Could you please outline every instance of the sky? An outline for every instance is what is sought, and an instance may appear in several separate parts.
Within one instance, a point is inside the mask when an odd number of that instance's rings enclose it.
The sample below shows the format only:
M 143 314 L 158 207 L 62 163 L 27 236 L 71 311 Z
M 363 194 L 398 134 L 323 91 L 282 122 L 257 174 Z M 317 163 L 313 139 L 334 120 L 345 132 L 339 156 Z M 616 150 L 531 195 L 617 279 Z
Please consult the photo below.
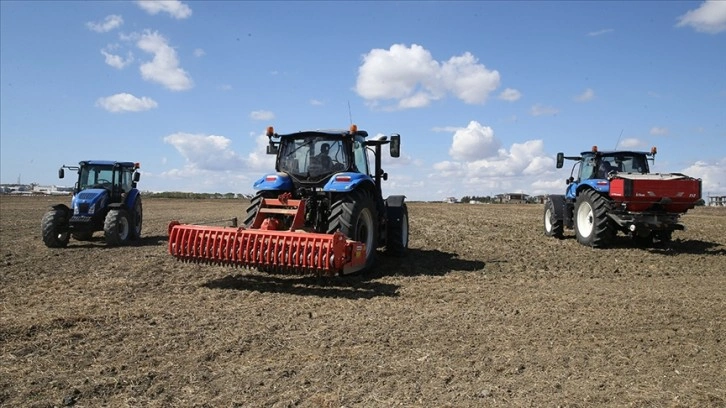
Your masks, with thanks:
M 571 168 L 555 169 L 555 154 L 577 155 L 595 145 L 602 149 L 648 150 L 655 145 L 659 151 L 650 169 L 654 172 L 676 172 L 703 179 L 703 196 L 726 195 L 726 1 L 561 1 L 439 1 L 321 1 L 265 2 L 246 1 L 0 1 L 0 183 L 73 186 L 73 178 L 57 179 L 57 168 L 89 159 L 141 162 L 140 190 L 251 194 L 253 182 L 274 169 L 274 156 L 265 155 L 265 129 L 272 125 L 279 134 L 312 129 L 348 129 L 352 122 L 372 136 L 401 134 L 401 158 L 384 157 L 384 195 L 403 194 L 410 200 L 438 201 L 446 197 L 481 196 L 515 192 L 533 195 L 563 193 Z

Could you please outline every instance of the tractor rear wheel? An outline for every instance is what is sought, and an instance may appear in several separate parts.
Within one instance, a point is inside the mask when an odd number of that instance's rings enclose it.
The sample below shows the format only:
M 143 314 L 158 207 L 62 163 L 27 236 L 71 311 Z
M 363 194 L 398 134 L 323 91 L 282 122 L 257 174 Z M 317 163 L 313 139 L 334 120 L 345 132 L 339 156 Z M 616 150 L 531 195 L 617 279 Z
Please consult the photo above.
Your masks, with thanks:
M 277 192 L 263 191 L 259 191 L 251 200 L 250 204 L 246 211 L 246 216 L 244 221 L 244 225 L 247 229 L 252 226 L 262 203 L 262 198 L 273 198 L 280 194 Z
M 68 232 L 69 216 L 70 216 L 69 212 L 58 208 L 53 208 L 45 214 L 42 220 L 42 237 L 46 246 L 50 248 L 59 248 L 66 247 L 70 238 L 70 233 Z
M 366 261 L 362 270 L 365 271 L 369 269 L 374 265 L 378 243 L 378 236 L 377 223 L 378 217 L 375 204 L 369 193 L 359 189 L 343 196 L 332 204 L 330 211 L 327 233 L 332 234 L 339 230 L 350 239 L 366 244 Z
M 556 213 L 554 203 L 551 199 L 548 198 L 544 206 L 544 214 L 543 218 L 544 224 L 544 232 L 546 236 L 559 238 L 563 237 L 564 228 L 564 224 L 562 219 L 556 218 Z
M 607 215 L 610 207 L 608 200 L 593 190 L 588 190 L 581 192 L 576 201 L 574 221 L 576 234 L 578 242 L 584 245 L 594 247 L 602 247 L 607 245 L 612 241 L 615 231 L 614 225 Z
M 390 207 L 388 210 L 388 218 L 386 252 L 396 255 L 402 255 L 404 251 L 408 248 L 409 234 L 409 224 L 407 207 L 405 203 L 400 207 Z
M 134 223 L 133 236 L 130 238 L 137 240 L 141 238 L 142 227 L 143 217 L 143 211 L 141 197 L 137 196 L 136 202 L 134 206 L 134 210 L 133 217 Z
M 105 218 L 104 229 L 106 244 L 110 246 L 116 246 L 126 244 L 131 237 L 131 225 L 129 221 L 129 213 L 124 209 L 118 208 L 116 209 L 111 209 Z

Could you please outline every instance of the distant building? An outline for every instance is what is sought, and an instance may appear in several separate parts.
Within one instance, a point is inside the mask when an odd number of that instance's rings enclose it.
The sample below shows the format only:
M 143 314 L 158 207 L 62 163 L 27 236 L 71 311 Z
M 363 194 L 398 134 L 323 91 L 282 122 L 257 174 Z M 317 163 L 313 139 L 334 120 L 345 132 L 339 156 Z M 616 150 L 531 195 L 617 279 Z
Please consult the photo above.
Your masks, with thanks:
M 495 201 L 502 203 L 517 203 L 519 204 L 528 202 L 528 195 L 523 193 L 507 193 L 503 194 L 499 194 L 495 196 Z
M 708 205 L 711 206 L 726 206 L 726 196 L 710 196 L 709 198 Z
M 457 203 L 457 199 L 454 197 L 447 197 L 443 199 L 444 204 L 445 203 Z

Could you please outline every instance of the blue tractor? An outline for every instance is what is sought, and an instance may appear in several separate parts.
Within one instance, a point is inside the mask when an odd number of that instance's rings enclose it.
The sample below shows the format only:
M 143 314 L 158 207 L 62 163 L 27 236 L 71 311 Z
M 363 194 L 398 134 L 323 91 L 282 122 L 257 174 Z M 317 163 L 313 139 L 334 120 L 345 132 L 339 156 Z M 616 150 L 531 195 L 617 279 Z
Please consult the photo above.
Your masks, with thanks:
M 141 195 L 136 186 L 140 178 L 139 163 L 96 160 L 80 161 L 78 166 L 62 166 L 58 173 L 59 178 L 64 178 L 64 169 L 78 171 L 78 180 L 74 187 L 70 208 L 63 204 L 54 205 L 44 216 L 41 224 L 43 241 L 47 247 L 54 248 L 66 247 L 71 236 L 80 241 L 89 241 L 95 231 L 103 231 L 107 245 L 112 246 L 123 245 L 132 240 L 140 240 L 143 220 Z
M 344 274 L 367 270 L 375 263 L 376 249 L 385 247 L 386 251 L 400 255 L 408 246 L 408 211 L 403 195 L 382 196 L 382 182 L 389 177 L 381 168 L 382 146 L 389 144 L 390 157 L 400 157 L 400 136 L 396 134 L 367 139 L 368 133 L 353 125 L 347 130 L 312 130 L 278 135 L 271 126 L 267 131 L 269 142 L 266 153 L 276 155 L 276 171 L 266 174 L 252 185 L 257 191 L 247 210 L 243 227 L 239 228 L 170 224 L 170 253 L 178 258 L 189 261 L 235 264 L 272 272 L 311 272 L 325 275 Z

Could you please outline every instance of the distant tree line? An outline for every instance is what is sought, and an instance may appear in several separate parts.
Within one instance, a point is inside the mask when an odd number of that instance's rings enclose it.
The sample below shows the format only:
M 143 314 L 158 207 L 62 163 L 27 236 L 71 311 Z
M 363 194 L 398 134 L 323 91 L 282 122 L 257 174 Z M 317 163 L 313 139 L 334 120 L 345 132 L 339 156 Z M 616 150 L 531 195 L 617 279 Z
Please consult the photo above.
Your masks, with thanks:
M 238 193 L 205 193 L 183 192 L 178 192 L 173 191 L 169 192 L 142 192 L 142 195 L 147 198 L 160 198 L 183 199 L 250 199 L 249 195 Z

